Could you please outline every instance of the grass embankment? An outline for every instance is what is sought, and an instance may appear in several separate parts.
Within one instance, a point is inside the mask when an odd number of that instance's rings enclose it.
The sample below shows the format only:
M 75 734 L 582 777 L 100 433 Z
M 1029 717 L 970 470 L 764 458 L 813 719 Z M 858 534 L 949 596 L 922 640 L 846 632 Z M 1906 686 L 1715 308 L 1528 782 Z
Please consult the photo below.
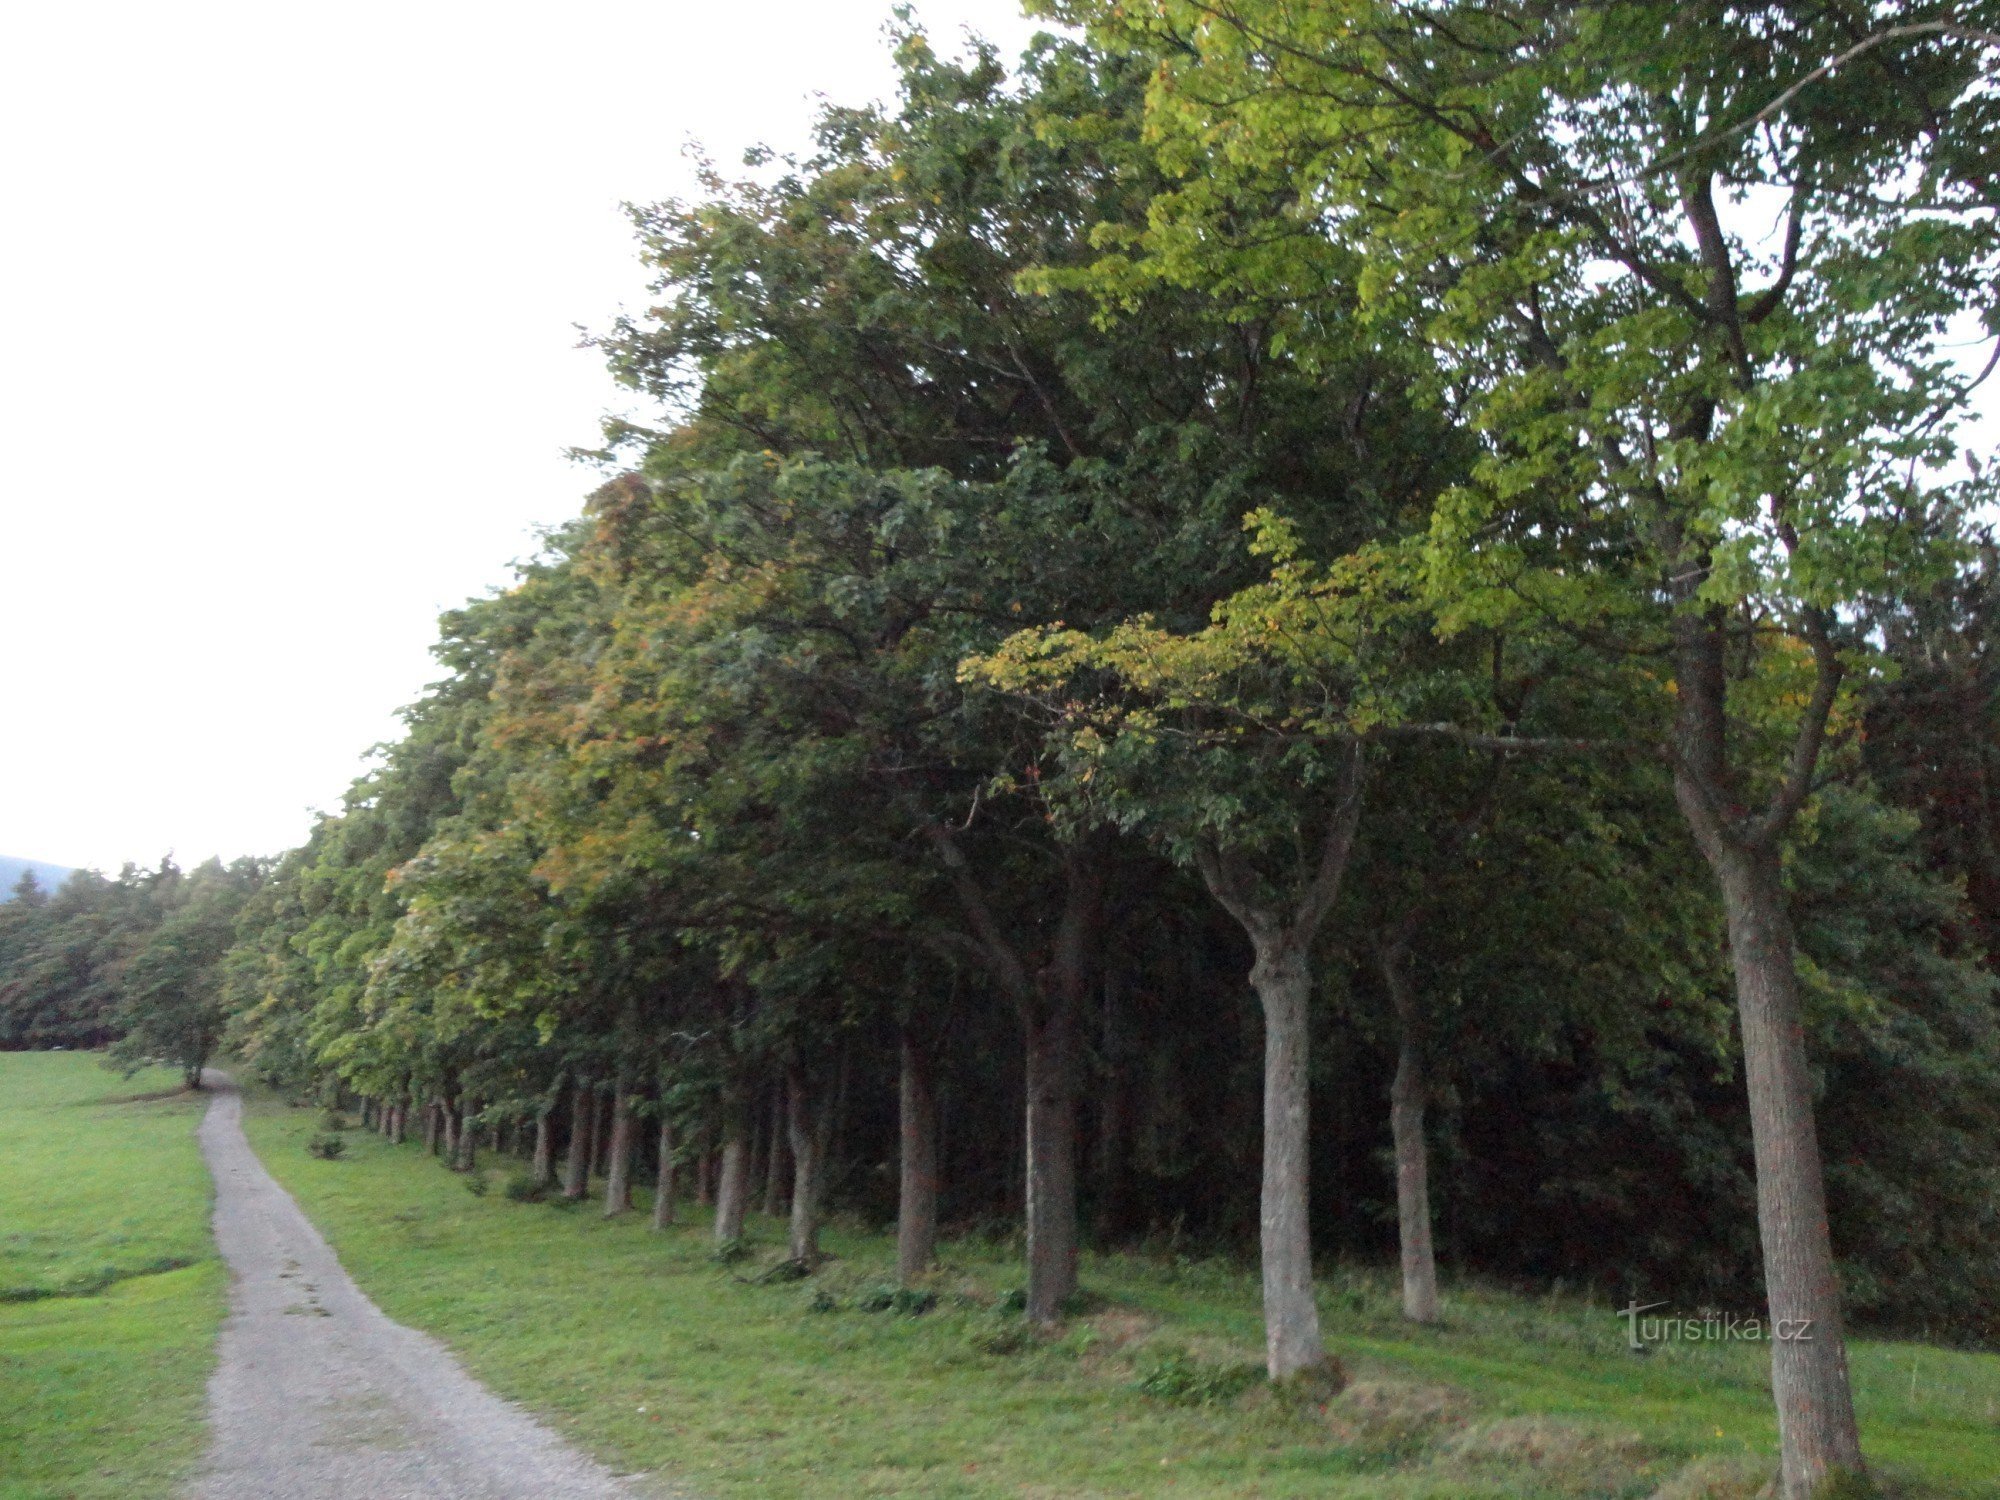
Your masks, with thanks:
M 1105 1303 L 1053 1345 L 1017 1344 L 1018 1318 L 990 1305 L 1019 1279 L 1017 1263 L 997 1247 L 948 1245 L 936 1309 L 920 1316 L 862 1310 L 886 1278 L 892 1248 L 882 1238 L 835 1231 L 827 1241 L 839 1259 L 809 1283 L 750 1285 L 758 1261 L 718 1267 L 698 1221 L 654 1237 L 639 1214 L 607 1224 L 595 1208 L 510 1202 L 494 1176 L 484 1197 L 410 1147 L 352 1130 L 345 1159 L 314 1161 L 302 1147 L 317 1117 L 264 1099 L 250 1113 L 252 1143 L 327 1233 L 354 1276 L 393 1316 L 441 1335 L 490 1386 L 549 1415 L 578 1442 L 620 1468 L 676 1474 L 701 1496 L 1169 1496 L 1304 1497 L 1750 1496 L 1776 1467 L 1762 1346 L 1672 1345 L 1642 1360 L 1624 1347 L 1624 1325 L 1603 1305 L 1458 1292 L 1438 1332 L 1402 1325 L 1387 1280 L 1364 1272 L 1328 1276 L 1323 1301 L 1329 1338 L 1357 1378 L 1331 1405 L 1280 1401 L 1236 1376 L 1260 1351 L 1255 1279 L 1239 1267 L 1103 1256 L 1086 1260 L 1085 1286 Z M 1870 1454 L 1912 1495 L 2000 1494 L 2000 1358 L 1866 1342 L 1854 1354 Z M 775 1260 L 778 1226 L 758 1227 Z
M 202 1447 L 202 1404 L 223 1308 L 224 1274 L 209 1237 L 211 1186 L 193 1134 L 206 1097 L 179 1092 L 177 1072 L 155 1068 L 123 1081 L 94 1055 L 71 1053 L 0 1053 L 0 1496 L 7 1500 L 169 1496 Z

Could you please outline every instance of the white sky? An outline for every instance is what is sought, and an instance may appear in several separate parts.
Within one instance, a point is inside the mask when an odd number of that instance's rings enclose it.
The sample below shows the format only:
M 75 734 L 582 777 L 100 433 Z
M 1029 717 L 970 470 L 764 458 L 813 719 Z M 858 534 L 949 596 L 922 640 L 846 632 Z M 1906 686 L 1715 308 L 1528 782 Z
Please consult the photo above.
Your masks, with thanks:
M 574 335 L 645 299 L 621 200 L 650 201 L 692 189 L 682 144 L 696 137 L 724 164 L 753 142 L 802 146 L 815 92 L 849 103 L 886 95 L 892 76 L 880 31 L 891 0 L 575 0 L 571 3 L 79 3 L 8 6 L 0 23 L 0 600 L 0 853 L 80 866 L 279 851 L 304 837 L 313 806 L 334 808 L 368 746 L 397 732 L 393 712 L 437 674 L 427 654 L 437 612 L 507 580 L 509 561 L 532 553 L 534 529 L 573 515 L 594 477 L 562 458 L 621 397 Z M 918 14 L 942 48 L 968 23 L 1013 51 L 1032 33 L 1010 0 L 922 0 Z

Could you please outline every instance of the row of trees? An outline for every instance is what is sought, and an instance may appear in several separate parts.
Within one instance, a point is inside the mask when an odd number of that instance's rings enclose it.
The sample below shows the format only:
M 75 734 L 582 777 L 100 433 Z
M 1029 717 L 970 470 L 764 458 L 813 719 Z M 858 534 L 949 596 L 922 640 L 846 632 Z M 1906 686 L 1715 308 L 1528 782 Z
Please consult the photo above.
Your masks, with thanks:
M 789 1156 L 791 1254 L 809 1264 L 829 1200 L 897 1219 L 904 1276 L 922 1275 L 943 1220 L 1023 1223 L 1030 1319 L 1061 1317 L 1085 1232 L 1259 1243 L 1271 1376 L 1289 1378 L 1325 1358 L 1311 1286 L 1316 1252 L 1399 1248 L 1409 1316 L 1436 1319 L 1439 1245 L 1465 1269 L 1768 1303 L 1816 1335 L 1773 1345 L 1788 1497 L 1860 1467 L 1841 1329 L 1847 1307 L 1982 1338 L 2000 1318 L 2000 1044 L 1994 1014 L 1993 567 L 1974 526 L 1991 488 L 1952 434 L 1973 386 L 1947 341 L 1993 325 L 1991 38 L 1960 7 L 1622 6 L 1079 0 L 1011 76 L 988 50 L 951 64 L 906 32 L 894 110 L 826 110 L 811 154 L 634 214 L 659 301 L 599 340 L 614 370 L 661 414 L 607 431 L 608 481 L 511 590 L 446 617 L 440 682 L 347 800 L 243 904 L 222 992 L 254 1064 L 302 1092 L 338 1079 L 394 1134 L 421 1114 L 457 1163 L 495 1126 L 579 1196 L 600 1156 L 614 1213 L 649 1166 L 663 1224 L 688 1163 L 725 1242 Z
M 0 911 L 0 1049 L 109 1048 L 114 1061 L 133 1070 L 144 1061 L 162 1057 L 181 1066 L 188 1087 L 199 1087 L 202 1068 L 221 1040 L 227 1019 L 223 998 L 224 967 L 237 937 L 237 916 L 265 878 L 269 862 L 247 859 L 225 866 L 215 859 L 185 872 L 167 858 L 155 869 L 127 866 L 114 881 L 90 871 L 75 873 L 53 894 L 42 890 L 33 871 L 25 872 Z

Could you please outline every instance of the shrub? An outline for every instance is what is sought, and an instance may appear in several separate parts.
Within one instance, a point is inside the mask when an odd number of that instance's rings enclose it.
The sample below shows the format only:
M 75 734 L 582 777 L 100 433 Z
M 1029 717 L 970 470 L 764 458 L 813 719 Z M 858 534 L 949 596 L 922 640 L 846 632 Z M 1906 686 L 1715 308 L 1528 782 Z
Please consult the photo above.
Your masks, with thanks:
M 1135 1384 L 1139 1391 L 1156 1399 L 1183 1405 L 1209 1405 L 1230 1402 L 1265 1380 L 1265 1370 L 1253 1364 L 1217 1364 L 1204 1361 L 1183 1350 L 1167 1350 L 1159 1354 L 1142 1370 Z
M 315 1134 L 307 1140 L 306 1147 L 309 1154 L 321 1160 L 331 1161 L 343 1156 L 347 1144 L 341 1135 L 321 1132 Z
M 486 1173 L 476 1172 L 467 1176 L 464 1180 L 464 1186 L 469 1193 L 476 1197 L 485 1197 L 490 1189 L 490 1181 Z
M 350 1122 L 343 1112 L 335 1108 L 329 1108 L 323 1112 L 319 1122 L 319 1127 L 322 1132 L 342 1132 L 350 1128 Z
M 1007 1356 L 1022 1354 L 1035 1347 L 1037 1340 L 1035 1331 L 1024 1319 L 1001 1312 L 972 1319 L 967 1331 L 967 1342 L 975 1349 L 985 1354 Z
M 519 1171 L 509 1174 L 503 1186 L 504 1194 L 509 1201 L 524 1203 L 538 1202 L 547 1196 L 548 1186 L 537 1180 L 531 1172 Z

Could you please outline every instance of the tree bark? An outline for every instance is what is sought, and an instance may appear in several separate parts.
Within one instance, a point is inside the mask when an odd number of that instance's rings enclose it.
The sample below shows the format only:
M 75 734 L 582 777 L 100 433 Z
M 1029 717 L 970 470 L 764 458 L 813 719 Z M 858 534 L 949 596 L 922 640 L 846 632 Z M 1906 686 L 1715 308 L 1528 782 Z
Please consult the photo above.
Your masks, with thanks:
M 739 1084 L 725 1090 L 722 1114 L 722 1145 L 717 1184 L 714 1241 L 720 1247 L 742 1239 L 751 1185 L 749 1105 Z
M 615 1085 L 610 1116 L 611 1120 L 607 1156 L 604 1216 L 609 1219 L 627 1212 L 632 1207 L 630 1172 L 634 1141 L 634 1123 L 630 1106 L 630 1093 L 621 1080 Z
M 1098 1228 L 1101 1236 L 1112 1241 L 1130 1231 L 1132 1192 L 1127 1149 L 1131 1110 L 1131 1079 L 1129 1030 L 1124 990 L 1115 971 L 1106 971 L 1102 987 L 1103 1004 L 1100 1050 L 1104 1071 L 1097 1099 L 1095 1166 Z
M 594 1096 L 588 1080 L 579 1078 L 572 1086 L 570 1118 L 570 1130 L 561 1197 L 568 1200 L 580 1200 L 587 1195 L 589 1171 L 592 1152 L 592 1123 L 595 1117 Z
M 911 1024 L 901 1028 L 899 1107 L 900 1169 L 897 1249 L 899 1282 L 907 1287 L 929 1270 L 935 1256 L 939 1180 L 937 1107 L 933 1056 Z
M 996 981 L 1013 1000 L 1023 1026 L 1025 1043 L 1024 1202 L 1027 1248 L 1026 1318 L 1038 1326 L 1053 1326 L 1078 1288 L 1076 1067 L 1078 1036 L 1102 913 L 1104 834 L 1095 834 L 1063 849 L 1064 901 L 1046 963 L 1032 971 L 1019 947 L 1007 936 L 950 830 L 934 825 L 928 831 L 950 877 L 977 944 L 990 961 Z
M 613 1092 L 606 1093 L 598 1103 L 592 1119 L 594 1174 L 599 1177 L 608 1177 L 610 1148 L 613 1134 L 613 1116 L 616 1105 L 615 1088 Z
M 1391 999 L 1398 1029 L 1398 1063 L 1391 1090 L 1391 1123 L 1395 1166 L 1404 1317 L 1419 1323 L 1435 1323 L 1440 1312 L 1428 1184 L 1428 1154 L 1425 1122 L 1428 1086 L 1424 1066 L 1421 1004 L 1400 947 L 1390 947 L 1381 955 L 1381 969 Z
M 793 1186 L 788 1235 L 789 1258 L 809 1266 L 817 1265 L 821 1255 L 818 1239 L 824 1183 L 824 1167 L 832 1118 L 831 1100 L 819 1097 L 804 1064 L 794 1061 L 787 1066 L 785 1094 L 787 1098 L 786 1132 L 793 1164 Z M 774 1138 L 772 1149 L 775 1156 L 779 1142 Z
M 1719 870 L 1737 988 L 1756 1170 L 1758 1211 L 1772 1339 L 1772 1387 L 1778 1417 L 1785 1500 L 1810 1500 L 1835 1474 L 1863 1469 L 1846 1356 L 1840 1291 L 1831 1245 L 1792 929 L 1776 853 L 1729 861 Z
M 1357 742 L 1347 748 L 1336 799 L 1323 836 L 1318 863 L 1287 915 L 1257 894 L 1259 882 L 1240 851 L 1216 845 L 1198 846 L 1196 862 L 1208 890 L 1245 930 L 1255 955 L 1249 979 L 1260 1000 L 1265 1032 L 1263 1159 L 1260 1210 L 1260 1243 L 1268 1374 L 1275 1382 L 1327 1363 L 1313 1292 L 1309 1205 L 1309 1004 L 1313 986 L 1309 955 L 1316 934 L 1337 901 L 1358 826 L 1366 766 L 1363 747 Z
M 551 1108 L 545 1104 L 536 1113 L 533 1155 L 531 1161 L 531 1177 L 536 1187 L 545 1191 L 554 1181 L 554 1168 L 552 1144 Z
M 660 1104 L 658 1147 L 658 1167 L 651 1221 L 653 1230 L 662 1230 L 674 1223 L 675 1172 L 673 1123 L 663 1094 Z
M 476 1123 L 479 1106 L 477 1101 L 465 1101 L 461 1100 L 458 1127 L 458 1156 L 454 1163 L 454 1170 L 469 1172 L 476 1168 L 477 1140 L 478 1131 Z
M 762 1209 L 765 1216 L 776 1217 L 784 1212 L 784 1176 L 789 1135 L 788 1106 L 789 1084 L 788 1080 L 773 1092 Z
M 1783 880 L 1781 838 L 1809 796 L 1843 669 L 1823 617 L 1807 616 L 1816 669 L 1813 691 L 1798 721 L 1784 781 L 1754 819 L 1739 805 L 1740 778 L 1731 762 L 1727 706 L 1727 621 L 1719 610 L 1686 608 L 1675 616 L 1676 698 L 1674 785 L 1678 805 L 1721 890 L 1737 994 L 1757 1181 L 1758 1217 L 1771 1328 L 1772 1385 L 1780 1438 L 1782 1500 L 1809 1500 L 1833 1481 L 1865 1472 L 1848 1371 L 1839 1285 L 1830 1239 L 1793 932 Z
M 461 1131 L 461 1120 L 458 1110 L 452 1102 L 448 1100 L 441 1105 L 443 1121 L 443 1158 L 449 1169 L 457 1170 L 459 1159 L 459 1143 Z
M 1029 1019 L 1026 1028 L 1026 1193 L 1027 1317 L 1043 1327 L 1057 1323 L 1078 1285 L 1076 1065 L 1077 1057 L 1077 1018 L 1073 1007 L 1057 1002 L 1042 1017 Z
M 424 1149 L 427 1154 L 436 1155 L 439 1148 L 439 1106 L 434 1101 L 424 1107 Z
M 1281 938 L 1259 945 L 1250 979 L 1262 1007 L 1265 1033 L 1264 1129 L 1260 1224 L 1260 1244 L 1268 1374 L 1280 1381 L 1326 1362 L 1313 1288 L 1309 1209 L 1309 1144 L 1308 1009 L 1312 986 L 1311 970 L 1298 944 Z

